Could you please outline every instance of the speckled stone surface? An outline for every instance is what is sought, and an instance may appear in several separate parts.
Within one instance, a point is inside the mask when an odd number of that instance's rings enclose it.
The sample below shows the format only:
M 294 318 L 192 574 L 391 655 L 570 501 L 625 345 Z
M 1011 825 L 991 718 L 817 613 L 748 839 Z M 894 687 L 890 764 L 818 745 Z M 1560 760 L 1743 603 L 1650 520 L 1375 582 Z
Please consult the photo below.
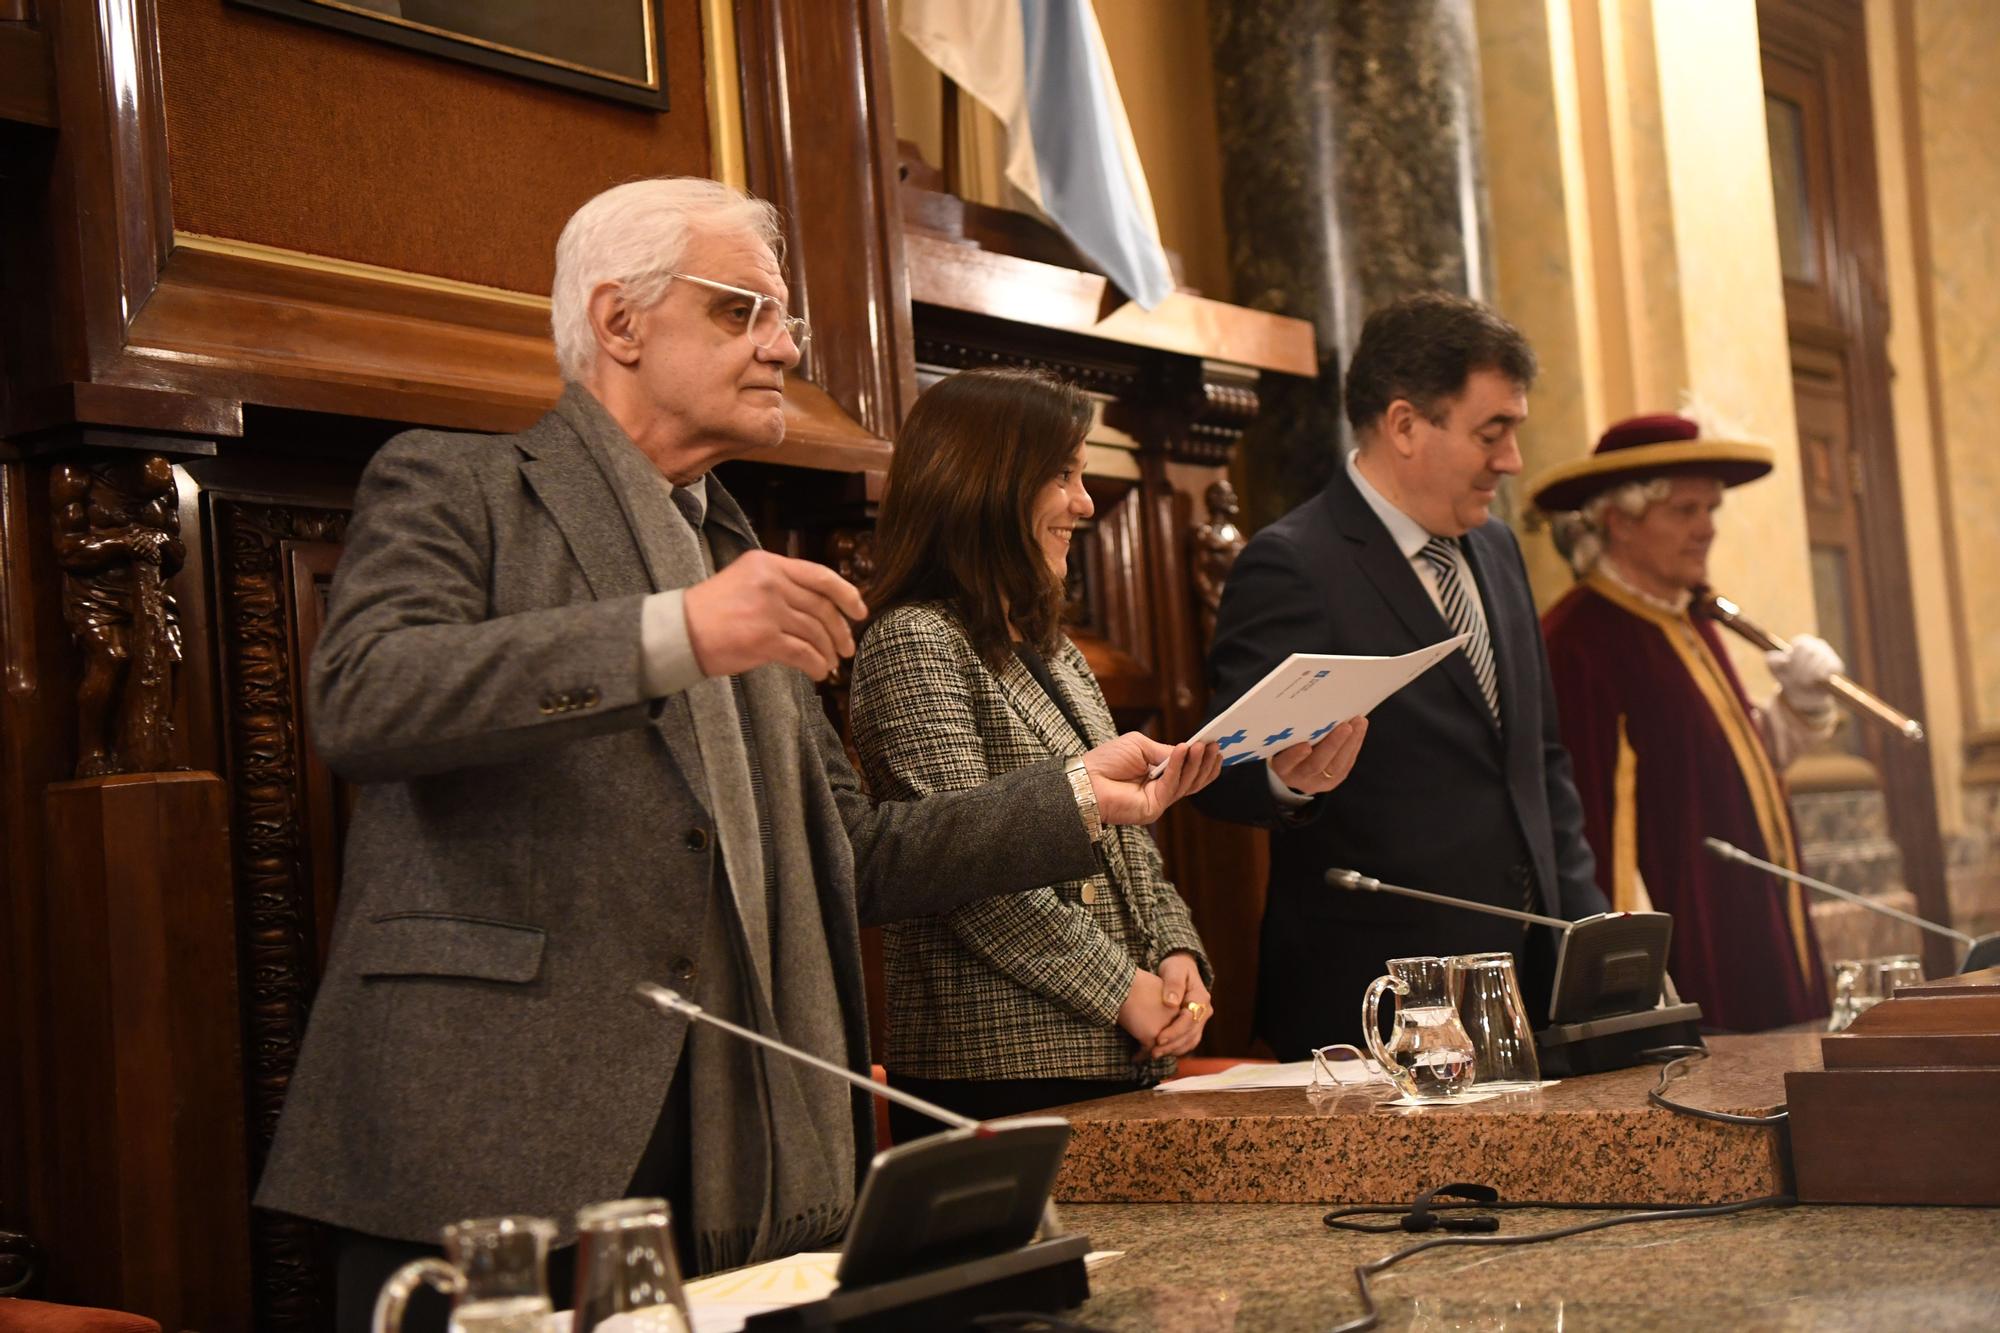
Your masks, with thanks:
M 1632 1225 L 1526 1247 L 1452 1247 L 1426 1252 L 1372 1279 L 1383 1330 L 1585 1331 L 1992 1330 L 2000 1325 L 2000 1209 L 1802 1207 Z M 1296 1205 L 1144 1205 L 1073 1206 L 1062 1211 L 1065 1225 L 1088 1234 L 1095 1248 L 1126 1251 L 1091 1277 L 1093 1297 L 1073 1318 L 1093 1329 L 1161 1333 L 1320 1333 L 1361 1312 L 1352 1270 L 1423 1238 L 1334 1232 L 1322 1225 L 1322 1208 Z M 1523 1235 L 1614 1214 L 1525 1210 L 1504 1215 L 1500 1237 Z
M 1442 1183 L 1470 1180 L 1492 1184 L 1506 1197 L 1571 1202 L 1722 1202 L 1781 1193 L 1781 1166 L 1775 1130 L 1695 1120 L 1654 1107 L 1645 1100 L 1660 1071 L 1649 1066 L 1562 1081 L 1553 1087 L 1467 1105 L 1408 1109 L 1383 1106 L 1392 1093 L 1385 1085 L 1321 1098 L 1302 1091 L 1187 1093 L 1142 1092 L 1064 1108 L 1073 1132 L 1056 1196 L 1065 1201 L 1265 1203 L 1397 1202 Z M 1789 1033 L 1711 1038 L 1711 1056 L 1674 1084 L 1668 1095 L 1691 1106 L 1743 1114 L 1765 1114 L 1783 1103 L 1785 1071 L 1821 1068 L 1816 1034 Z

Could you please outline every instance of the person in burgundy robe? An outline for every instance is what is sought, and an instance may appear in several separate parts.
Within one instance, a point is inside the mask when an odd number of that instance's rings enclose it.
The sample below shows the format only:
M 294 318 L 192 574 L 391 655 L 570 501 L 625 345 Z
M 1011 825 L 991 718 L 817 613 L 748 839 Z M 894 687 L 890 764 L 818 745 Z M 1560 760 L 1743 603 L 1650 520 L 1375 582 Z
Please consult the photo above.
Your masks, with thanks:
M 1823 965 L 1802 889 L 1747 866 L 1715 859 L 1703 845 L 1712 835 L 1789 869 L 1801 866 L 1782 770 L 1801 750 L 1831 733 L 1836 720 L 1827 681 L 1842 665 L 1825 641 L 1801 634 L 1787 652 L 1766 655 L 1781 691 L 1762 708 L 1751 703 L 1710 620 L 1689 610 L 1706 583 L 1707 558 L 1724 489 L 1767 474 L 1773 458 L 1764 446 L 1702 439 L 1694 421 L 1653 415 L 1618 423 L 1605 433 L 1592 455 L 1549 471 L 1533 486 L 1533 502 L 1557 518 L 1580 581 L 1542 617 L 1562 733 L 1572 759 L 1600 885 L 1617 910 L 1664 910 L 1674 917 L 1669 970 L 1683 997 L 1700 1003 L 1708 1026 L 1749 1032 L 1823 1017 L 1829 1009 Z

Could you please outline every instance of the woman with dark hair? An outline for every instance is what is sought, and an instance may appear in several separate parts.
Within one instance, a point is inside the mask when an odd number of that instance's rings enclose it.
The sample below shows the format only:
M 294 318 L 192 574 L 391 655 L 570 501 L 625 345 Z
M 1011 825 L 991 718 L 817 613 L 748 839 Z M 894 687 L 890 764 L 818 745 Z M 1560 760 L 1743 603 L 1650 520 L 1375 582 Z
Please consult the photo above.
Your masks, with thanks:
M 1082 477 L 1092 404 L 1082 392 L 1045 374 L 974 369 L 939 382 L 921 396 L 900 433 L 877 528 L 874 617 L 854 660 L 851 700 L 852 736 L 877 799 L 897 800 L 977 785 L 1006 771 L 1086 751 L 1116 734 L 1108 706 L 1082 654 L 1060 629 L 1072 532 L 1094 509 Z M 1015 1114 L 1136 1089 L 1170 1074 L 1175 1057 L 1194 1048 L 1211 1014 L 1211 977 L 1198 934 L 1145 829 L 1104 828 L 1097 875 L 891 925 L 884 929 L 890 1034 L 886 1062 L 892 1083 L 976 1118 Z M 1322 768 L 1350 768 L 1360 735 L 1352 726 L 1323 741 Z M 897 1141 L 936 1130 L 921 1117 L 890 1108 Z M 1220 766 L 1213 746 L 1203 746 L 1204 783 Z

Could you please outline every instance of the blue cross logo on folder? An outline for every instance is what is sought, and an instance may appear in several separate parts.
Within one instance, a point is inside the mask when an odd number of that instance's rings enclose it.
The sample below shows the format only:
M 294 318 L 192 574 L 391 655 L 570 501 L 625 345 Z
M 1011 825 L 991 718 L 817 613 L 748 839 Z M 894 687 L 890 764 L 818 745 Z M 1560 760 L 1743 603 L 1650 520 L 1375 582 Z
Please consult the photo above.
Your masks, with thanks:
M 1339 724 L 1336 722 L 1330 721 L 1310 734 L 1310 740 L 1317 742 L 1323 738 Z
M 1264 745 L 1274 745 L 1292 736 L 1293 728 L 1288 727 L 1280 732 L 1265 737 Z
M 1240 728 L 1230 735 L 1220 738 L 1217 742 L 1218 748 L 1226 750 L 1231 747 L 1242 743 L 1247 740 L 1247 733 Z

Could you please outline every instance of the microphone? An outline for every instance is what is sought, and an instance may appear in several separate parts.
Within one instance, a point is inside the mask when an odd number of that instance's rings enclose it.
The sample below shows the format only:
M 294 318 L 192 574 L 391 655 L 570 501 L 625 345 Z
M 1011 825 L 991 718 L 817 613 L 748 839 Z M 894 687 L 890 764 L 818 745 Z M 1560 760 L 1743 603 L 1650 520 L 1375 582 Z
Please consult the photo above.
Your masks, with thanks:
M 1721 839 L 1705 836 L 1703 845 L 1718 859 L 1744 864 L 1918 928 L 1953 940 L 1965 946 L 1967 951 L 1961 965 L 1961 973 L 2000 963 L 2000 932 L 1977 937 L 1873 900 L 1865 896 L 1759 858 Z
M 1553 928 L 1557 933 L 1555 967 L 1548 995 L 1548 1025 L 1534 1035 L 1544 1077 L 1564 1077 L 1627 1067 L 1647 1059 L 1647 1051 L 1667 1045 L 1703 1046 L 1699 1030 L 1700 1006 L 1679 1000 L 1665 971 L 1673 921 L 1663 912 L 1614 912 L 1597 914 L 1576 921 L 1490 905 L 1384 882 L 1351 869 L 1335 868 L 1324 872 L 1327 886 L 1359 892 L 1383 892 L 1440 905 Z
M 902 1105 L 956 1129 L 971 1131 L 975 1138 L 988 1139 L 996 1137 L 996 1130 L 987 1124 L 859 1074 L 850 1069 L 710 1013 L 677 992 L 653 982 L 643 982 L 634 987 L 637 993 L 667 1012 L 679 1014 L 695 1022 L 701 1022 L 835 1076 L 864 1091 Z M 1043 1203 L 1041 1227 L 1046 1238 L 1062 1234 L 1052 1198 Z
M 1382 882 L 1351 869 L 1329 869 L 1325 874 L 1325 882 L 1332 887 L 1367 892 L 1384 892 L 1443 905 L 1551 927 L 1564 932 L 1570 931 L 1576 923 L 1564 919 L 1479 903 L 1449 896 Z
M 675 991 L 651 982 L 642 982 L 635 988 L 637 992 L 663 1009 L 712 1026 L 838 1077 L 866 1092 L 900 1104 L 954 1128 L 972 1130 L 984 1138 L 993 1132 L 983 1123 L 896 1088 L 878 1083 L 843 1066 L 711 1014 Z

